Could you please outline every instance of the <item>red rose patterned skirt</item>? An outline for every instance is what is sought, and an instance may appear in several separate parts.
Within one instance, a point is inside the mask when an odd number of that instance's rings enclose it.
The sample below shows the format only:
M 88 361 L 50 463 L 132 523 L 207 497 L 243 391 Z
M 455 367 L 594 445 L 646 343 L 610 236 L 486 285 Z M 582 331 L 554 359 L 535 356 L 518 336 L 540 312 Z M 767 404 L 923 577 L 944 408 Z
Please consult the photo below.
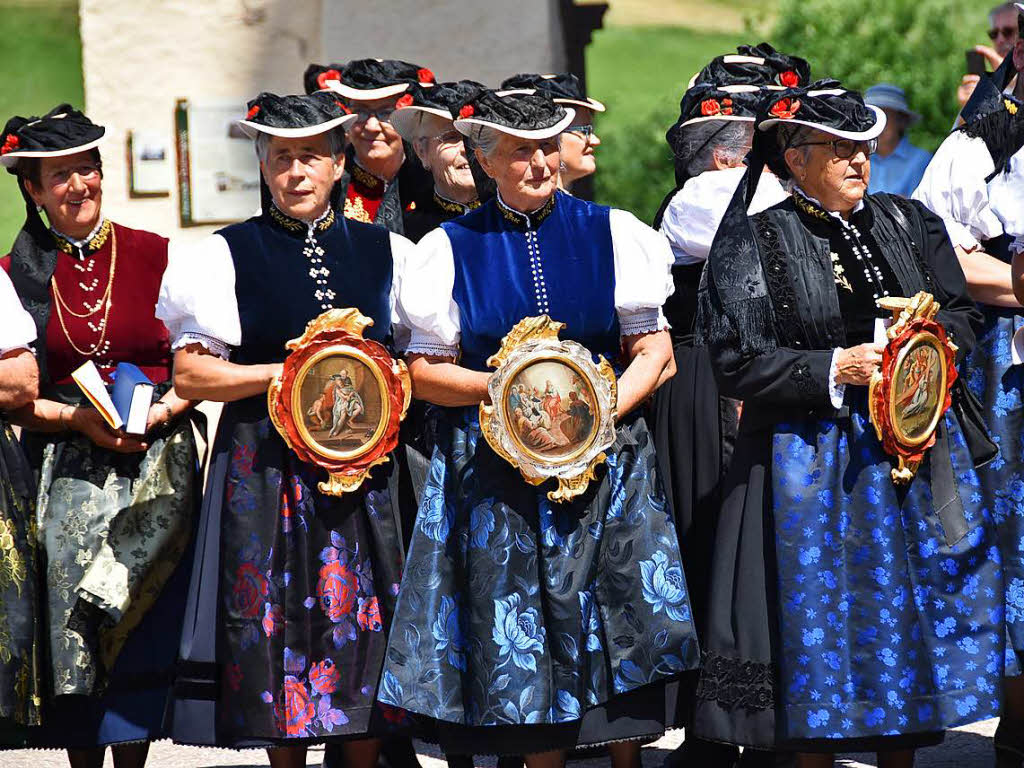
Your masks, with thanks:
M 374 702 L 387 637 L 386 626 L 397 591 L 401 563 L 400 544 L 388 482 L 393 465 L 380 466 L 359 491 L 337 498 L 323 495 L 316 489 L 327 473 L 296 458 L 271 425 L 262 397 L 226 405 L 218 430 L 204 504 L 182 648 L 181 672 L 176 682 L 172 734 L 176 742 L 241 747 L 305 742 L 386 732 L 390 721 Z

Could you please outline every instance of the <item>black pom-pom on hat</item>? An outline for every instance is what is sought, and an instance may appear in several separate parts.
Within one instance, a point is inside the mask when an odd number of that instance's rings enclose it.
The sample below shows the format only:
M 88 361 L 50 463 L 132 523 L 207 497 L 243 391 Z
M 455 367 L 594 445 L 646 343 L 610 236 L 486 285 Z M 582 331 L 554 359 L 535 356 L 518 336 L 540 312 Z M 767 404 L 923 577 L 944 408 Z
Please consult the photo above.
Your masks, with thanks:
M 570 125 L 575 115 L 574 110 L 555 103 L 547 93 L 533 90 L 517 90 L 505 91 L 485 90 L 460 108 L 459 114 L 454 122 L 455 128 L 465 135 L 472 137 L 475 129 L 486 127 L 523 138 L 538 140 L 558 135 Z
M 395 110 L 391 117 L 391 123 L 402 136 L 408 140 L 414 137 L 415 131 L 424 115 L 430 114 L 449 121 L 455 120 L 462 106 L 470 101 L 487 87 L 473 80 L 461 80 L 452 82 L 439 83 L 431 87 L 414 85 L 398 99 Z
M 14 174 L 19 159 L 65 156 L 97 147 L 105 135 L 105 128 L 94 123 L 81 112 L 66 104 L 61 104 L 49 111 L 46 115 L 27 117 L 16 116 L 7 121 L 0 138 L 0 163 Z
M 341 71 L 341 79 L 328 81 L 330 88 L 350 100 L 374 100 L 398 95 L 407 91 L 410 86 L 417 84 L 429 86 L 435 82 L 436 78 L 432 71 L 419 65 L 399 60 L 367 58 L 350 61 Z
M 261 93 L 247 105 L 248 110 L 244 118 L 238 121 L 239 126 L 251 139 L 260 133 L 293 138 L 317 135 L 338 127 L 342 127 L 355 120 L 356 116 L 350 112 L 333 93 L 325 91 L 304 95 L 286 95 L 282 96 L 267 92 Z
M 506 79 L 501 85 L 501 89 L 533 89 L 548 93 L 556 103 L 588 108 L 596 112 L 603 112 L 607 110 L 604 104 L 585 95 L 578 78 L 572 74 L 565 73 L 561 74 L 518 74 Z

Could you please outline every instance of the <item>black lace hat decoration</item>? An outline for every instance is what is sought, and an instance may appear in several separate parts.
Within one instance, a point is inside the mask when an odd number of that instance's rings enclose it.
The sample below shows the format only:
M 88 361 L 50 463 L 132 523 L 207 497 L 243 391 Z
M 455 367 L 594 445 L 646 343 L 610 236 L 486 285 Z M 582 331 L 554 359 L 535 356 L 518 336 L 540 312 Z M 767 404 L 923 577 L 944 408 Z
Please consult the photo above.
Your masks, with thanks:
M 338 79 L 324 78 L 325 85 L 350 100 L 365 101 L 380 99 L 398 95 L 405 92 L 414 84 L 430 86 L 437 80 L 432 71 L 419 65 L 399 60 L 369 58 L 350 61 L 342 68 Z
M 771 88 L 790 88 L 810 85 L 810 65 L 805 59 L 776 51 L 773 46 L 765 42 L 755 46 L 743 45 L 737 47 L 737 53 L 722 55 L 715 58 L 691 79 L 690 85 L 711 84 L 720 85 L 752 85 Z
M 27 117 L 15 116 L 8 120 L 0 137 L 0 163 L 14 174 L 20 158 L 38 158 L 63 156 L 85 151 L 98 146 L 104 137 L 105 128 L 94 123 L 81 112 L 66 104 L 60 104 L 41 117 L 37 116 Z
M 412 139 L 424 115 L 433 115 L 449 121 L 454 121 L 463 105 L 470 101 L 487 88 L 482 84 L 472 80 L 439 83 L 431 87 L 415 85 L 399 98 L 391 118 L 392 125 L 407 141 Z
M 294 138 L 318 135 L 337 127 L 343 127 L 357 118 L 338 99 L 333 93 L 325 91 L 304 95 L 280 95 L 264 92 L 248 103 L 248 110 L 245 117 L 238 121 L 239 127 L 251 138 L 255 138 L 258 133 L 264 133 L 276 136 Z
M 534 140 L 549 138 L 563 132 L 571 123 L 575 115 L 575 109 L 555 103 L 547 93 L 528 89 L 507 91 L 485 90 L 460 108 L 459 114 L 454 122 L 455 128 L 465 135 L 472 137 L 482 128 L 492 128 L 511 135 Z
M 556 103 L 587 108 L 597 112 L 607 111 L 605 105 L 595 99 L 586 96 L 577 76 L 569 73 L 561 74 L 518 74 L 506 79 L 501 85 L 501 89 L 505 90 L 514 89 L 531 89 L 538 90 L 548 93 Z
M 341 72 L 344 68 L 345 64 L 335 63 L 327 65 L 323 65 L 312 63 L 306 69 L 303 76 L 303 83 L 306 94 L 310 94 L 319 91 L 330 90 L 329 81 L 339 82 L 341 78 Z
M 884 130 L 886 119 L 884 112 L 879 108 L 865 103 L 860 93 L 845 89 L 837 80 L 821 80 L 806 88 L 787 89 L 772 96 L 767 103 L 766 112 L 758 122 L 758 131 L 770 131 L 782 123 L 801 125 L 813 128 L 837 137 L 863 141 L 877 138 Z

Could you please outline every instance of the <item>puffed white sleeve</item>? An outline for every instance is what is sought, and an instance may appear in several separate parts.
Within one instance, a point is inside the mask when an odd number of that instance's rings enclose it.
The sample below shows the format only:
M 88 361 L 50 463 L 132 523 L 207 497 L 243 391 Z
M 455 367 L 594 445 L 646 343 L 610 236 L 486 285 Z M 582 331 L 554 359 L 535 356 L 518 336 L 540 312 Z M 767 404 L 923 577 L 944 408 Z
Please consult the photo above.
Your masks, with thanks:
M 36 329 L 33 318 L 23 307 L 6 271 L 0 268 L 0 355 L 18 349 L 28 349 L 30 345 L 37 338 Z
M 610 212 L 610 226 L 613 245 L 615 278 L 615 303 L 622 337 L 643 334 L 669 328 L 662 311 L 663 305 L 674 289 L 671 271 L 673 255 L 666 237 L 643 223 L 631 213 L 613 208 Z
M 1017 246 L 1024 238 L 1024 148 L 1011 157 L 1008 171 L 1000 171 L 988 185 L 991 208 L 1001 224 L 1004 233 L 1015 239 L 1015 249 L 1019 251 Z
M 235 288 L 234 266 L 227 241 L 221 235 L 212 235 L 197 242 L 186 243 L 171 241 L 168 248 L 168 265 L 162 280 L 155 315 L 164 322 L 169 332 L 173 350 L 192 344 L 200 344 L 213 353 L 225 359 L 229 357 L 231 347 L 241 344 L 241 330 Z
M 460 326 L 459 309 L 452 296 L 455 276 L 454 259 L 450 240 L 443 228 L 437 228 L 423 237 L 410 253 L 402 279 L 397 304 L 397 313 L 402 324 L 409 328 L 410 334 L 407 353 L 457 358 L 459 351 Z
M 1000 236 L 1003 232 L 1002 226 L 991 206 L 986 178 L 994 169 L 992 158 L 983 140 L 967 136 L 958 130 L 945 139 L 930 162 L 918 187 L 911 197 L 921 202 L 943 220 L 952 243 L 968 251 L 976 250 L 982 241 Z
M 407 348 L 409 343 L 411 330 L 406 319 L 399 310 L 398 302 L 402 287 L 415 245 L 412 241 L 405 237 L 391 232 L 389 236 L 393 267 L 392 280 L 390 299 L 392 328 L 395 347 L 398 352 L 404 352 Z

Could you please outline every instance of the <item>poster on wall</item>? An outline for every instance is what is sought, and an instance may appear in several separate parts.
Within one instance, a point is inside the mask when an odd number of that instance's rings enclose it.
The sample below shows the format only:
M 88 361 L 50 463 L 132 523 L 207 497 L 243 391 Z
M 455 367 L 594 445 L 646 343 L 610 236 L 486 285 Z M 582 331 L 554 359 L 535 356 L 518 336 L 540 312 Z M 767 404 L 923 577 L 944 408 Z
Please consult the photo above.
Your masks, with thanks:
M 131 198 L 158 197 L 169 197 L 173 175 L 170 141 L 166 134 L 129 131 L 127 137 L 128 170 L 129 176 L 129 190 Z
M 180 222 L 182 227 L 236 222 L 253 216 L 259 208 L 259 169 L 252 142 L 237 126 L 237 121 L 245 112 L 245 104 L 211 105 L 195 104 L 183 99 L 177 101 L 175 115 Z

